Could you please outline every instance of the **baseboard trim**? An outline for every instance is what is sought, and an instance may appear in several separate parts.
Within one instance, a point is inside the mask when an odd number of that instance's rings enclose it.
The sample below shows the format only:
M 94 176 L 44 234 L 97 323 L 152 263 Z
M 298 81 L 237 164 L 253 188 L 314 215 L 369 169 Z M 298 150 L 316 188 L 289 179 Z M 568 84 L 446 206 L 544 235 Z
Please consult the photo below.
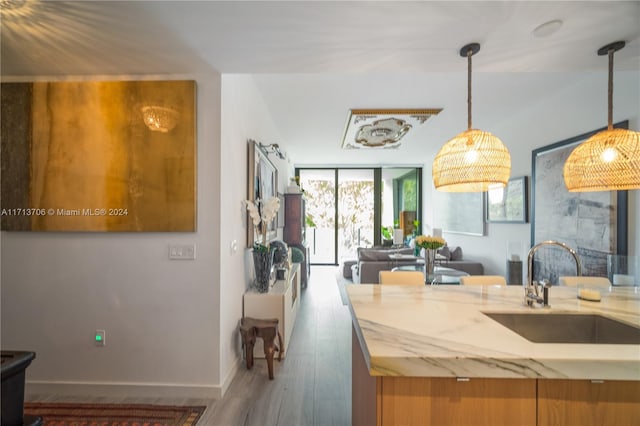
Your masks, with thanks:
M 66 381 L 25 381 L 25 394 L 27 398 L 31 395 L 45 395 L 95 397 L 120 397 L 124 395 L 131 397 L 170 398 L 221 399 L 229 388 L 243 360 L 237 357 L 221 385 L 192 385 L 182 384 L 136 383 L 92 382 Z
M 244 361 L 240 358 L 236 358 L 234 363 L 230 369 L 224 380 L 222 384 L 221 391 L 221 397 L 225 395 L 237 373 L 240 366 Z
M 175 398 L 216 399 L 221 399 L 224 392 L 222 387 L 213 385 L 160 384 L 156 383 L 113 383 L 57 381 L 26 381 L 25 388 L 25 394 L 28 400 L 30 395 L 41 395 L 107 397 L 120 397 L 124 395 L 128 397 Z

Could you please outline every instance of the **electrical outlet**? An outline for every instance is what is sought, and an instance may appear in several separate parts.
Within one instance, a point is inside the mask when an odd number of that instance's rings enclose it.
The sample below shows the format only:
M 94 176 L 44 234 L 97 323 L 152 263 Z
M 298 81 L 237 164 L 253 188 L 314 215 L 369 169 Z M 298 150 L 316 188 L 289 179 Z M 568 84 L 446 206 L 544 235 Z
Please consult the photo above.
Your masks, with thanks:
M 103 330 L 99 329 L 95 331 L 94 339 L 96 346 L 105 346 L 106 344 L 106 334 L 105 330 Z
M 195 244 L 190 244 L 186 245 L 169 245 L 169 259 L 174 260 L 195 260 L 196 256 L 196 249 Z

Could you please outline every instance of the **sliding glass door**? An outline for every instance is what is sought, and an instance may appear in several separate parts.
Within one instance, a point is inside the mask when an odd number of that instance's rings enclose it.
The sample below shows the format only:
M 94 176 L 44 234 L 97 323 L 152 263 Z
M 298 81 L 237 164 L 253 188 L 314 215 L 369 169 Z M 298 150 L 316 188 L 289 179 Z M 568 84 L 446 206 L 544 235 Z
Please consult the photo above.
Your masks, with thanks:
M 296 173 L 300 178 L 300 186 L 305 190 L 306 208 L 306 241 L 309 246 L 310 264 L 336 264 L 336 258 L 335 250 L 336 244 L 336 178 L 337 171 L 333 169 L 304 169 Z
M 412 168 L 383 168 L 381 172 L 382 214 L 382 227 L 391 227 L 395 229 L 402 229 L 403 239 L 404 241 L 414 233 L 420 232 L 420 206 L 421 208 L 420 196 L 421 180 L 420 169 Z
M 356 259 L 358 247 L 368 247 L 374 245 L 374 206 L 375 202 L 374 183 L 374 169 L 338 169 L 337 230 L 338 239 L 337 252 L 337 264 L 346 259 Z
M 300 184 L 305 193 L 306 205 L 306 239 L 309 246 L 310 264 L 338 264 L 344 260 L 357 258 L 357 248 L 393 243 L 386 238 L 394 233 L 394 228 L 403 228 L 403 236 L 408 237 L 415 231 L 419 231 L 419 224 L 421 200 L 421 168 L 311 168 L 309 169 L 296 169 L 296 175 L 300 177 Z

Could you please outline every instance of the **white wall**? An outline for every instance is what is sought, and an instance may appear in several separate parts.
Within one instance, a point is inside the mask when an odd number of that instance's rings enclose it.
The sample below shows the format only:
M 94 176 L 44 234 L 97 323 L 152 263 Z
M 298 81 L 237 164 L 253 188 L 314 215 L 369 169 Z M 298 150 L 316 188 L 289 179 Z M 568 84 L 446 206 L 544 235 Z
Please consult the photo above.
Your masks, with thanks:
M 238 330 L 239 321 L 242 316 L 242 297 L 253 278 L 251 251 L 247 247 L 246 211 L 242 205 L 242 200 L 247 199 L 247 140 L 252 139 L 265 144 L 278 143 L 286 151 L 286 143 L 283 143 L 252 77 L 248 75 L 236 75 L 224 74 L 222 78 L 222 161 L 220 167 L 220 175 L 223 181 L 221 198 L 220 255 L 220 277 L 221 281 L 220 308 L 221 363 L 220 368 L 225 387 L 229 384 L 241 358 Z M 270 159 L 278 169 L 279 192 L 284 193 L 289 178 L 292 174 L 288 162 L 269 154 Z M 234 243 L 237 247 L 235 253 L 232 248 Z
M 512 159 L 512 177 L 525 175 L 531 177 L 531 154 L 534 149 L 606 126 L 607 120 L 606 73 L 584 73 L 577 75 L 573 85 L 556 92 L 550 92 L 542 103 L 530 105 L 523 98 L 522 107 L 509 116 L 505 116 L 503 122 L 490 128 L 479 127 L 489 131 L 500 137 L 510 151 Z M 505 224 L 491 223 L 486 225 L 486 233 L 484 237 L 445 233 L 444 237 L 451 246 L 462 246 L 466 258 L 481 261 L 485 267 L 485 274 L 505 275 L 508 241 L 522 241 L 526 248 L 530 247 L 530 224 Z M 628 118 L 631 129 L 640 129 L 640 80 L 638 72 L 619 72 L 615 74 L 614 111 L 614 123 Z M 629 226 L 629 255 L 640 254 L 640 232 L 637 221 L 640 204 L 638 190 L 630 191 Z M 441 227 L 435 221 L 432 209 L 437 195 L 432 183 L 431 164 L 425 164 L 424 174 L 425 190 L 425 221 L 429 226 Z M 554 75 L 550 73 L 548 78 L 553 79 Z M 475 109 L 484 108 L 478 104 Z
M 221 392 L 220 329 L 220 263 L 221 184 L 220 113 L 220 75 L 213 73 L 171 77 L 197 80 L 197 196 L 197 233 L 84 233 L 62 232 L 3 232 L 1 241 L 2 349 L 35 350 L 36 359 L 26 372 L 30 391 L 81 394 L 128 394 L 218 396 Z M 169 261 L 168 246 L 172 244 L 196 244 L 198 258 L 194 261 Z M 92 341 L 95 329 L 106 329 L 106 347 L 96 347 Z
M 286 144 L 282 141 L 251 76 L 210 74 L 178 77 L 197 80 L 197 154 L 198 162 L 197 233 L 72 233 L 2 232 L 1 244 L 2 322 L 2 349 L 35 350 L 37 358 L 27 371 L 28 391 L 60 394 L 129 395 L 220 397 L 228 387 L 241 361 L 240 345 L 237 327 L 242 314 L 242 296 L 253 277 L 250 252 L 246 247 L 246 213 L 241 204 L 247 193 L 247 139 L 278 144 L 286 151 Z M 196 244 L 196 261 L 169 261 L 168 244 Z M 289 160 L 281 160 L 269 155 L 279 172 L 279 192 L 284 193 L 293 169 Z M 92 341 L 95 329 L 105 329 L 107 346 L 97 348 Z

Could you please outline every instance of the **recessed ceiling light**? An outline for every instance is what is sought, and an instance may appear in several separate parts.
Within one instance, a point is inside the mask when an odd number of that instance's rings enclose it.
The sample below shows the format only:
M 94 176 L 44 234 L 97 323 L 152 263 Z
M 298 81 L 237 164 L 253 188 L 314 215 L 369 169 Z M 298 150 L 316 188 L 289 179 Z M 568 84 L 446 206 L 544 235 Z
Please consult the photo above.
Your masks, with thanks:
M 535 37 L 546 37 L 551 35 L 557 32 L 561 28 L 563 24 L 563 20 L 552 20 L 542 24 L 537 27 L 532 31 Z

